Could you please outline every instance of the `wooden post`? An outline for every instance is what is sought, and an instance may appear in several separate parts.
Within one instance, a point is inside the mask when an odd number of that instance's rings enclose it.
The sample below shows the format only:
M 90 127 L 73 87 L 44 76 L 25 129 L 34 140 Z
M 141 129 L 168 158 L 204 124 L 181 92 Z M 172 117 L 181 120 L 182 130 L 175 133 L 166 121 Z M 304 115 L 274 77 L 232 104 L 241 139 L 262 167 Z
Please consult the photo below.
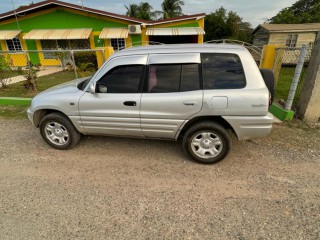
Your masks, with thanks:
M 306 76 L 300 97 L 298 105 L 298 116 L 303 120 L 309 122 L 318 122 L 320 119 L 320 32 L 318 32 L 313 48 L 311 57 Z

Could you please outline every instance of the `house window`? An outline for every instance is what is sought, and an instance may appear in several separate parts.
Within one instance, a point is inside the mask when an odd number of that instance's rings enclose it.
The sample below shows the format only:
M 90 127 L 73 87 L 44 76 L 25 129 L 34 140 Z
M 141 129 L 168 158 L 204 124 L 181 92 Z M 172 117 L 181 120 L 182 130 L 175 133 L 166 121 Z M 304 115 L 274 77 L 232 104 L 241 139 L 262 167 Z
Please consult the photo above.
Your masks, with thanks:
M 14 38 L 10 40 L 6 40 L 7 47 L 9 51 L 21 51 L 22 49 L 21 43 L 19 38 Z
M 41 43 L 42 50 L 56 50 L 63 49 L 61 50 L 78 49 L 90 49 L 90 44 L 89 40 L 85 39 L 80 39 L 82 40 L 42 40 L 40 41 Z M 48 52 L 45 52 L 43 53 L 44 59 L 53 59 L 55 58 L 52 53 Z
M 120 38 L 118 39 L 110 39 L 110 43 L 114 50 L 117 51 L 121 50 L 125 48 L 125 40 L 124 38 Z
M 296 47 L 298 36 L 298 34 L 290 34 L 287 36 L 286 45 L 288 47 Z

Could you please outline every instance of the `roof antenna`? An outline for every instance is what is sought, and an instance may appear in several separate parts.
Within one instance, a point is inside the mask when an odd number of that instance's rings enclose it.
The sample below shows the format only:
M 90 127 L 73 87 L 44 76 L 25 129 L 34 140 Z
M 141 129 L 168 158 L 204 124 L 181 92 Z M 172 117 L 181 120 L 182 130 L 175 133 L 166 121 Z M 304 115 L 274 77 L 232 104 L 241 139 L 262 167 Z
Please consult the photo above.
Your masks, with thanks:
M 20 30 L 20 28 L 17 15 L 14 4 L 14 2 L 15 1 L 11 0 L 14 13 L 16 20 L 17 25 L 19 30 Z

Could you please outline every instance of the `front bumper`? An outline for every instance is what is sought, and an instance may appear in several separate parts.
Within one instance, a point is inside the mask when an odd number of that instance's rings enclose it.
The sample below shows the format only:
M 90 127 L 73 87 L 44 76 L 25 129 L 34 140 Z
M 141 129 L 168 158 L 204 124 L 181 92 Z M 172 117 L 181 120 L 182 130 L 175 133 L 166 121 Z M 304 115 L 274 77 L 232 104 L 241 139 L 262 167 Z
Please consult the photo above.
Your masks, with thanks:
M 27 113 L 29 121 L 34 125 L 33 118 L 33 111 L 32 113 L 31 108 L 28 108 Z

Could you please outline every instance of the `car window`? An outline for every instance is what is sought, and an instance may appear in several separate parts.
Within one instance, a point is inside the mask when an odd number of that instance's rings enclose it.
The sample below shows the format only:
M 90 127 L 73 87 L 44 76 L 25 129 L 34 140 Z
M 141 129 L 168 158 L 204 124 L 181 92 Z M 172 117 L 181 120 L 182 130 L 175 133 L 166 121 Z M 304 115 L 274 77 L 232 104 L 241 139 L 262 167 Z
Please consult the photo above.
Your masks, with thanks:
M 244 88 L 246 85 L 246 81 L 244 71 L 241 62 L 240 58 L 235 54 L 211 53 L 203 53 L 201 55 L 202 67 L 202 71 L 204 83 L 204 89 L 235 89 Z
M 159 64 L 155 65 L 150 65 L 149 67 L 148 82 L 148 86 L 147 91 L 150 93 L 164 93 L 184 91 L 188 91 L 197 90 L 200 88 L 199 73 L 198 64 Z
M 187 65 L 182 65 L 181 80 L 180 92 L 181 91 L 188 91 L 199 90 L 200 88 L 199 66 L 198 64 L 197 64 L 185 64 Z
M 103 87 L 107 87 L 107 92 L 110 93 L 135 93 L 139 92 L 139 88 L 143 66 L 141 65 L 126 65 L 122 66 L 118 66 L 112 69 L 103 76 L 97 83 L 97 92 L 103 92 L 98 90 L 100 89 L 104 89 L 100 87 L 103 86 Z

